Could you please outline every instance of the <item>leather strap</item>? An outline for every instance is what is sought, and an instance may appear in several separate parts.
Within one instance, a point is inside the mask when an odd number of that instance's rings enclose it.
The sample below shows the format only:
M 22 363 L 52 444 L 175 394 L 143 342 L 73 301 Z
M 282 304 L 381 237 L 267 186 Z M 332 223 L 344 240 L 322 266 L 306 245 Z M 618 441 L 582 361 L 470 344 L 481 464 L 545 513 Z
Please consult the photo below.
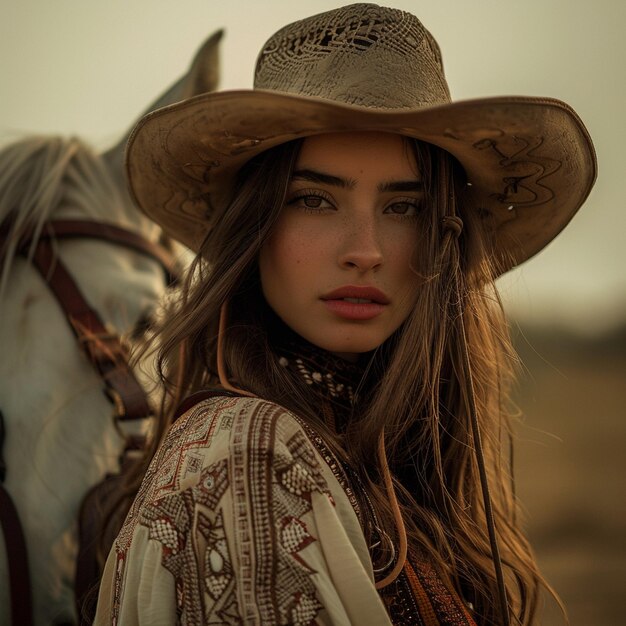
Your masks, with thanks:
M 8 564 L 11 610 L 11 625 L 16 626 L 32 626 L 33 622 L 32 607 L 32 593 L 30 585 L 29 565 L 25 539 L 17 510 L 8 492 L 3 485 L 6 470 L 3 460 L 0 469 L 0 523 L 6 551 Z M 0 459 L 4 440 L 4 420 L 0 411 Z
M 105 241 L 128 248 L 145 255 L 158 262 L 164 270 L 168 284 L 174 283 L 178 279 L 180 272 L 170 251 L 160 244 L 154 243 L 134 232 L 103 222 L 83 220 L 53 220 L 45 223 L 37 240 L 64 239 L 73 239 L 90 238 Z M 32 241 L 33 233 L 23 238 L 20 243 L 20 250 L 24 251 Z
M 59 257 L 55 256 L 50 241 L 42 238 L 38 243 L 33 259 L 33 263 L 47 283 L 65 314 L 80 345 L 104 381 L 106 394 L 115 405 L 117 418 L 121 420 L 131 420 L 140 419 L 150 416 L 152 412 L 144 393 L 128 363 L 128 352 L 121 342 L 117 333 L 107 329 L 97 312 L 90 307 Z

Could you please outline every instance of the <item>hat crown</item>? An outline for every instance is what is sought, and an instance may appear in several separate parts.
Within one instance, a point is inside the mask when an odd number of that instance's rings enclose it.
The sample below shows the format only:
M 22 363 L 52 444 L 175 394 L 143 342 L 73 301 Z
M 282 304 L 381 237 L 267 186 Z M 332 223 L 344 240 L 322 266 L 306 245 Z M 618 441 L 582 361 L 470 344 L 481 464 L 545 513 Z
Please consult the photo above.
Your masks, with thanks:
M 260 52 L 255 71 L 255 88 L 296 94 L 302 96 L 316 97 L 357 106 L 394 109 L 414 108 L 450 103 L 450 95 L 444 73 L 440 50 L 435 40 L 416 17 L 406 12 L 371 4 L 355 4 L 313 16 L 286 26 L 271 37 Z

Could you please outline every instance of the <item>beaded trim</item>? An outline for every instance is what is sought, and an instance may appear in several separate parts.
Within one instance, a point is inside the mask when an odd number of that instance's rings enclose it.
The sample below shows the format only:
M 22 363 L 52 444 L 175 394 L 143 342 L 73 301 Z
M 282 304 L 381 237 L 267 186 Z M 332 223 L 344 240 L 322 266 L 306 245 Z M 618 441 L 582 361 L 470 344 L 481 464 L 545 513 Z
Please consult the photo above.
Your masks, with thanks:
M 335 380 L 334 374 L 329 372 L 323 373 L 313 368 L 300 357 L 292 358 L 292 361 L 283 356 L 279 357 L 279 364 L 286 368 L 294 367 L 308 385 L 317 385 L 327 392 L 330 397 L 338 399 L 345 397 L 351 404 L 354 404 L 355 393 L 351 384 L 342 383 Z
M 282 343 L 275 347 L 279 364 L 283 367 L 292 371 L 309 386 L 313 388 L 321 397 L 329 401 L 338 409 L 341 414 L 351 413 L 353 407 L 358 401 L 358 388 L 364 373 L 363 369 L 360 365 L 349 362 L 333 354 L 323 350 L 296 336 Z

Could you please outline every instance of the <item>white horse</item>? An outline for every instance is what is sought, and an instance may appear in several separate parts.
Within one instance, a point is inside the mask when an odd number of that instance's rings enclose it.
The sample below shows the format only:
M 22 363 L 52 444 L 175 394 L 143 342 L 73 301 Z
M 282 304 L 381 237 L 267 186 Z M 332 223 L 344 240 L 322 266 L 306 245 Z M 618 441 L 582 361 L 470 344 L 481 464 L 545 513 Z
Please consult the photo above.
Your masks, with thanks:
M 5 487 L 16 506 L 24 530 L 31 579 L 34 623 L 38 625 L 77 623 L 73 592 L 77 550 L 77 513 L 84 494 L 109 472 L 116 472 L 123 442 L 112 421 L 113 406 L 102 390 L 104 384 L 78 344 L 50 289 L 28 259 L 17 255 L 18 239 L 31 230 L 37 235 L 46 221 L 76 219 L 105 222 L 131 231 L 154 243 L 159 240 L 162 231 L 134 206 L 126 191 L 122 167 L 125 139 L 101 156 L 76 139 L 33 137 L 11 144 L 0 153 L 0 223 L 5 226 L 4 239 L 0 242 L 0 406 L 6 430 L 3 453 L 7 469 Z M 53 249 L 71 273 L 91 307 L 97 311 L 105 323 L 126 336 L 164 294 L 166 286 L 162 267 L 153 259 L 141 253 L 103 241 L 76 238 L 53 241 Z M 217 49 L 220 31 L 205 41 L 186 74 L 151 106 L 149 110 L 216 88 L 218 69 Z M 7 626 L 11 620 L 8 567 L 3 541 L 0 535 L 0 626 Z

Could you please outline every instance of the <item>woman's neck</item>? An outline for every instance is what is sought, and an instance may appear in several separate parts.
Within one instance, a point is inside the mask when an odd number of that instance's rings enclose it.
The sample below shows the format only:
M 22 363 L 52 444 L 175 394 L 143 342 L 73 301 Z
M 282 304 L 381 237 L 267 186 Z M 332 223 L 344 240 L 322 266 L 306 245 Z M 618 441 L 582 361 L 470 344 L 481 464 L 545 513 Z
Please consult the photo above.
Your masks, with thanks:
M 317 397 L 321 409 L 326 412 L 332 411 L 337 432 L 343 431 L 351 418 L 358 401 L 359 396 L 363 391 L 363 381 L 365 369 L 359 355 L 351 355 L 335 354 L 318 347 L 304 339 L 278 320 L 272 327 L 269 338 L 272 351 L 277 357 L 279 365 L 290 372 L 295 382 Z

